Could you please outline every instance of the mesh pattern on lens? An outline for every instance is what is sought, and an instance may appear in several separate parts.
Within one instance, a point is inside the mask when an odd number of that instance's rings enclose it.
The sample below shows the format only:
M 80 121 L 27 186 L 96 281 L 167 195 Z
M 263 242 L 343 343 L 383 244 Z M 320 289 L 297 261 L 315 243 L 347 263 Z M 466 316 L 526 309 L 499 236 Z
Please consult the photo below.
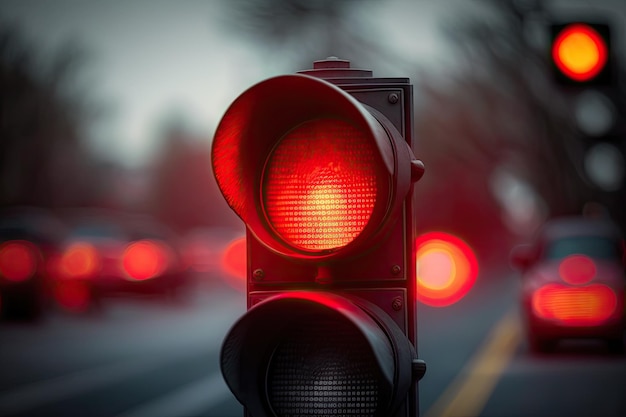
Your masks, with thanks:
M 367 348 L 362 337 L 352 325 L 327 318 L 322 319 L 303 327 L 290 329 L 289 337 L 280 344 L 275 352 L 270 364 L 268 376 L 268 394 L 272 408 L 278 417 L 303 416 L 354 416 L 364 417 L 376 415 L 382 399 L 379 392 L 379 376 L 372 353 Z
M 319 119 L 304 123 L 288 133 L 270 155 L 265 173 L 263 195 L 266 214 L 275 231 L 289 244 L 301 249 L 313 251 L 340 248 L 354 240 L 366 226 L 374 209 L 377 193 L 376 157 L 378 151 L 375 145 L 366 139 L 362 131 L 344 121 L 333 119 Z

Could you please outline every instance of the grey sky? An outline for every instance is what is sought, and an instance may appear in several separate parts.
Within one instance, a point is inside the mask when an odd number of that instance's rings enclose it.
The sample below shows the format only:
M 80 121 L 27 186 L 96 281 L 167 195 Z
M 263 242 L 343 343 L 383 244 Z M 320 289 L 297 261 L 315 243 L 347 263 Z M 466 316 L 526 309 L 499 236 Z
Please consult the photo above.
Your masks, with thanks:
M 78 40 L 92 53 L 93 61 L 90 66 L 93 95 L 112 105 L 115 110 L 114 115 L 95 131 L 95 145 L 99 151 L 128 165 L 140 164 L 148 160 L 154 148 L 154 130 L 158 120 L 173 110 L 185 114 L 186 119 L 200 132 L 209 135 L 232 100 L 247 87 L 265 78 L 291 71 L 293 63 L 274 51 L 269 60 L 263 45 L 242 42 L 242 37 L 234 36 L 226 30 L 221 18 L 224 11 L 219 0 L 193 0 L 177 1 L 155 0 L 55 0 L 0 0 L 0 17 L 19 21 L 29 37 L 47 51 L 70 39 Z M 358 23 L 379 31 L 389 38 L 389 43 L 412 55 L 418 61 L 439 65 L 450 59 L 437 26 L 441 19 L 472 10 L 472 5 L 481 4 L 478 0 L 415 1 L 387 0 L 356 12 L 354 18 Z M 404 76 L 408 74 L 394 73 L 394 63 L 373 63 L 369 66 L 380 76 Z M 565 3 L 590 4 L 589 0 L 565 1 Z M 606 0 L 612 5 L 626 0 Z M 311 57 L 311 61 L 324 57 Z
M 223 23 L 221 1 L 188 0 L 184 1 L 142 0 L 127 1 L 69 0 L 46 1 L 36 0 L 0 0 L 0 16 L 11 21 L 19 21 L 29 37 L 45 50 L 49 51 L 69 39 L 77 40 L 87 47 L 93 58 L 90 68 L 94 96 L 112 104 L 115 112 L 104 127 L 95 131 L 97 150 L 130 165 L 146 162 L 152 152 L 155 126 L 159 119 L 172 110 L 185 114 L 186 119 L 201 132 L 210 133 L 232 100 L 247 87 L 268 77 L 292 71 L 293 63 L 274 50 L 269 61 L 262 45 L 242 42 L 242 38 L 228 32 Z M 368 11 L 357 12 L 354 17 L 361 24 L 380 30 L 398 45 L 427 61 L 435 61 L 434 55 L 440 53 L 440 41 L 435 33 L 436 15 L 444 9 L 425 1 L 409 7 L 412 13 L 397 13 L 376 4 Z M 407 75 L 393 73 L 393 65 L 373 65 L 377 75 L 394 76 Z M 385 3 L 390 5 L 407 4 L 398 0 Z M 408 28 L 412 29 L 410 33 L 402 32 Z M 312 61 L 325 57 L 311 57 Z

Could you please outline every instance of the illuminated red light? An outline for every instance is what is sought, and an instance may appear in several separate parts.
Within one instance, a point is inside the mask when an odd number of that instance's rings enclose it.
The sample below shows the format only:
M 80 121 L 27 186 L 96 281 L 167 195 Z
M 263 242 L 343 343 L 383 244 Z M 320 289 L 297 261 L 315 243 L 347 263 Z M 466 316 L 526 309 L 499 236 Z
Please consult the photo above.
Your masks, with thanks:
M 30 242 L 24 241 L 9 241 L 0 245 L 0 275 L 9 281 L 16 282 L 22 282 L 27 280 L 33 276 L 36 272 L 38 263 L 37 250 Z
M 591 326 L 601 324 L 615 314 L 618 302 L 615 292 L 605 285 L 597 284 L 581 287 L 571 287 L 559 284 L 552 284 L 542 287 L 533 293 L 532 300 L 533 312 L 538 316 L 545 319 L 552 319 L 571 326 Z
M 598 75 L 605 65 L 608 58 L 608 51 L 604 39 L 594 29 L 587 25 L 581 24 L 576 24 L 567 27 L 558 35 L 554 42 L 552 50 L 552 54 L 554 62 L 561 72 L 573 80 L 582 82 L 590 80 Z
M 559 266 L 559 276 L 566 282 L 573 285 L 580 285 L 585 284 L 592 280 L 596 275 L 596 265 L 592 259 L 584 255 L 570 255 L 562 260 Z
M 417 299 L 425 304 L 438 307 L 450 305 L 462 299 L 469 291 L 475 282 L 478 272 L 478 263 L 472 249 L 462 240 L 455 236 L 441 232 L 430 232 L 418 237 L 416 243 Z
M 160 244 L 156 242 L 148 240 L 135 241 L 127 247 L 123 255 L 122 264 L 125 271 L 129 279 L 138 281 L 151 279 L 162 274 L 167 267 L 168 261 L 168 254 L 165 248 Z
M 285 242 L 294 247 L 307 251 L 321 251 L 341 248 L 355 239 L 367 225 L 374 209 L 378 193 L 376 162 L 377 149 L 358 129 L 343 121 L 335 119 L 317 119 L 305 123 L 292 130 L 279 142 L 268 160 L 263 181 L 263 204 L 269 223 Z
M 100 257 L 96 248 L 92 244 L 82 242 L 73 244 L 64 252 L 60 262 L 60 269 L 61 277 L 66 278 L 77 278 L 92 278 L 98 271 L 100 267 Z

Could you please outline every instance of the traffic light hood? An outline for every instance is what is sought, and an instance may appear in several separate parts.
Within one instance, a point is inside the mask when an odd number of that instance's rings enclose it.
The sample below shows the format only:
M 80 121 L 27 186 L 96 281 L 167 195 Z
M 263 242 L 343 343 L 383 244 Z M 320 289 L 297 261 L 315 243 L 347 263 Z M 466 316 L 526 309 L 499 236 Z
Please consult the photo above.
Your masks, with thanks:
M 351 299 L 327 292 L 293 291 L 273 296 L 258 304 L 237 322 L 226 337 L 221 352 L 222 373 L 231 391 L 255 415 L 255 410 L 261 410 L 258 415 L 291 415 L 286 408 L 293 407 L 321 406 L 330 396 L 335 398 L 336 406 L 346 406 L 354 395 L 359 395 L 362 403 L 369 403 L 362 415 L 385 416 L 402 401 L 412 382 L 412 360 L 415 355 L 414 350 L 401 331 L 391 320 L 380 320 L 385 317 L 376 306 L 361 299 Z M 291 392 L 288 404 L 281 394 L 283 390 Z
M 227 202 L 253 233 L 275 251 L 282 254 L 319 257 L 330 256 L 344 246 L 348 247 L 362 235 L 372 237 L 388 219 L 388 213 L 395 213 L 410 190 L 412 152 L 400 134 L 388 120 L 375 110 L 361 103 L 349 94 L 329 82 L 308 75 L 296 74 L 275 77 L 256 84 L 237 98 L 229 108 L 218 125 L 213 142 L 212 163 L 217 182 Z M 309 206 L 326 204 L 334 190 L 330 187 L 341 188 L 341 193 L 349 198 L 359 197 L 359 203 L 344 203 L 361 211 L 353 215 L 362 222 L 353 228 L 352 235 L 337 242 L 315 241 L 309 244 L 301 240 L 286 238 L 271 217 L 271 204 L 267 202 L 264 186 L 278 188 L 283 185 L 273 185 L 268 179 L 271 168 L 279 172 L 285 184 L 294 187 L 293 174 L 282 169 L 287 165 L 287 169 L 299 170 L 301 181 L 305 187 L 309 176 L 322 169 L 334 171 L 348 167 L 355 172 L 354 177 L 341 178 L 342 184 L 327 186 L 308 202 Z M 284 159 L 271 165 L 271 159 L 282 143 L 308 143 L 299 154 L 296 147 L 289 147 Z M 332 226 L 350 223 L 335 213 L 330 213 Z M 313 215 L 303 221 L 320 224 L 327 235 L 330 228 Z M 317 156 L 301 155 L 315 151 L 326 159 L 323 166 L 315 165 Z M 324 150 L 324 145 L 351 147 L 348 152 Z M 366 188 L 371 194 L 361 199 L 354 187 Z M 362 209 L 357 205 L 364 200 L 372 201 L 371 206 Z M 319 217 L 329 218 L 328 209 L 319 209 Z M 292 141 L 285 140 L 289 135 L 298 137 Z M 277 206 L 285 203 L 278 197 Z M 303 193 L 296 190 L 290 196 Z M 361 152 L 366 154 L 367 158 L 361 158 Z M 285 227 L 297 228 L 288 223 Z

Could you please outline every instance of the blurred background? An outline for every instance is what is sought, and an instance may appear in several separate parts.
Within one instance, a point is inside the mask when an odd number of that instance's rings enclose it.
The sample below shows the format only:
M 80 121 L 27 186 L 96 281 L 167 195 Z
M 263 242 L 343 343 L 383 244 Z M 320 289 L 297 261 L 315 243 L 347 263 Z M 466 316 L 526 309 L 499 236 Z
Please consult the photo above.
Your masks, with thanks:
M 240 227 L 216 189 L 208 161 L 212 132 L 230 102 L 249 86 L 271 76 L 312 68 L 312 61 L 334 55 L 351 61 L 353 67 L 373 69 L 375 76 L 410 77 L 415 86 L 416 154 L 427 163 L 428 173 L 415 192 L 424 205 L 417 213 L 419 229 L 446 227 L 474 243 L 482 258 L 500 257 L 501 242 L 489 241 L 528 235 L 546 216 L 580 213 L 588 203 L 606 210 L 623 224 L 623 157 L 619 141 L 604 141 L 600 149 L 590 150 L 589 136 L 577 125 L 602 110 L 592 104 L 577 110 L 568 92 L 554 84 L 550 70 L 548 22 L 571 15 L 598 15 L 613 22 L 612 51 L 616 62 L 623 60 L 623 8 L 621 2 L 549 1 L 404 2 L 400 1 L 189 1 L 177 6 L 166 2 L 68 2 L 1 1 L 3 111 L 0 198 L 2 206 L 29 205 L 57 211 L 67 207 L 96 207 L 150 214 L 180 233 L 216 225 Z M 613 126 L 611 134 L 624 130 L 618 109 L 610 109 Z
M 0 330 L 5 357 L 40 356 L 23 346 L 36 340 L 50 348 L 74 326 L 73 347 L 87 328 L 105 326 L 104 335 L 117 317 L 142 317 L 137 326 L 154 321 L 157 329 L 177 328 L 179 319 L 195 330 L 228 299 L 232 315 L 221 321 L 224 330 L 246 307 L 240 277 L 246 262 L 242 251 L 226 254 L 227 248 L 244 234 L 244 226 L 223 201 L 211 171 L 210 150 L 214 130 L 229 104 L 248 87 L 271 76 L 312 68 L 313 61 L 333 56 L 349 60 L 353 68 L 371 69 L 377 77 L 409 77 L 414 86 L 415 155 L 426 164 L 426 174 L 415 188 L 417 231 L 445 231 L 471 245 L 481 267 L 474 298 L 443 313 L 424 307 L 425 329 L 445 341 L 441 323 L 470 310 L 485 318 L 491 314 L 479 309 L 482 300 L 502 297 L 501 310 L 515 302 L 518 283 L 509 267 L 509 253 L 515 244 L 527 241 L 547 218 L 565 215 L 610 216 L 622 229 L 626 226 L 624 76 L 626 45 L 626 3 L 622 0 L 417 0 L 299 0 L 77 1 L 0 0 L 0 231 L 2 241 L 22 243 L 2 246 L 0 261 L 10 259 L 14 282 L 29 274 L 38 258 L 50 259 L 45 275 L 60 277 L 53 288 L 40 283 L 33 292 L 50 299 L 14 303 L 5 296 L 1 299 L 6 318 L 49 318 L 35 327 L 3 323 Z M 555 80 L 550 52 L 550 24 L 571 19 L 593 19 L 610 25 L 611 78 L 609 83 L 583 91 Z M 79 371 L 90 359 L 71 361 L 60 353 L 58 361 L 30 367 L 14 360 L 0 388 L 0 416 L 32 412 L 26 405 L 37 403 L 39 415 L 67 415 L 94 402 L 86 398 L 80 407 L 66 399 L 54 408 L 34 394 L 37 381 Z M 428 410 L 477 346 L 492 322 L 479 323 L 464 351 L 442 365 L 443 374 L 425 380 L 423 411 Z M 128 304 L 118 300 L 107 306 L 109 295 L 129 292 L 119 283 L 129 278 L 147 283 L 139 293 L 158 294 L 163 305 Z M 197 415 L 229 416 L 234 403 L 224 396 Z M 140 401 L 127 399 L 108 411 L 92 406 L 90 415 L 117 415 Z M 98 311 L 108 311 L 86 323 L 57 313 Z M 181 387 L 191 368 L 200 379 L 196 364 L 177 365 Z M 91 277 L 96 268 L 108 268 L 102 285 L 94 286 Z M 200 340 L 217 345 L 221 327 Z M 122 272 L 107 264 L 112 258 L 124 260 Z M 120 352 L 97 357 L 98 366 L 112 358 Z M 220 383 L 211 380 L 201 387 L 210 390 Z M 612 409 L 626 414 L 623 400 Z M 534 415 L 551 414 L 538 405 Z

